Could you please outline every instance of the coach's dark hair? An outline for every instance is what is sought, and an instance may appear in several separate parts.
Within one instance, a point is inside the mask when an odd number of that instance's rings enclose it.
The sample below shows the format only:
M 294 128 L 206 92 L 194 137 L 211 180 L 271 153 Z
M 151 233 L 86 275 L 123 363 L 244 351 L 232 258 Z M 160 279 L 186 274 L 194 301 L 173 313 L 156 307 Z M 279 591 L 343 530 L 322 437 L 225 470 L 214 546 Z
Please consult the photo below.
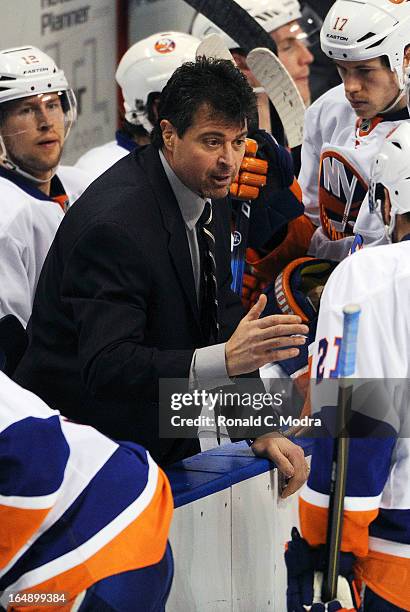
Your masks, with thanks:
M 230 123 L 243 125 L 247 119 L 248 126 L 257 120 L 257 108 L 256 97 L 246 78 L 231 61 L 211 58 L 200 57 L 194 62 L 186 62 L 175 71 L 162 91 L 158 107 L 158 117 L 151 135 L 152 144 L 159 149 L 163 146 L 163 139 L 160 124 L 161 120 L 166 119 L 176 128 L 178 136 L 182 137 L 188 128 L 192 125 L 194 116 L 198 108 L 207 103 L 214 113 L 221 116 Z

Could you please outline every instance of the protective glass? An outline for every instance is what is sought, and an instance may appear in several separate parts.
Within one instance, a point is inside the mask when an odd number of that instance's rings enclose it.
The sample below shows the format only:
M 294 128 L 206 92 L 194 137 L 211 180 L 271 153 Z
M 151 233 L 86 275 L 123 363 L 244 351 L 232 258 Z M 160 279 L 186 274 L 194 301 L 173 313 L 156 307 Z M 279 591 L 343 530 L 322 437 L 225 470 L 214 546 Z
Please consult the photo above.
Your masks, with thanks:
M 299 27 L 301 31 L 298 37 L 299 39 L 304 41 L 307 46 L 312 47 L 318 44 L 320 31 L 322 24 L 322 20 L 309 5 L 305 4 L 302 8 L 301 12 L 301 16 L 298 20 Z
M 278 51 L 291 53 L 300 49 L 300 44 L 310 48 L 318 44 L 319 40 L 319 35 L 321 24 L 321 20 L 310 7 L 306 6 L 302 9 L 302 16 L 298 19 L 283 25 L 279 28 L 271 33 L 272 38 L 276 41 L 278 47 Z

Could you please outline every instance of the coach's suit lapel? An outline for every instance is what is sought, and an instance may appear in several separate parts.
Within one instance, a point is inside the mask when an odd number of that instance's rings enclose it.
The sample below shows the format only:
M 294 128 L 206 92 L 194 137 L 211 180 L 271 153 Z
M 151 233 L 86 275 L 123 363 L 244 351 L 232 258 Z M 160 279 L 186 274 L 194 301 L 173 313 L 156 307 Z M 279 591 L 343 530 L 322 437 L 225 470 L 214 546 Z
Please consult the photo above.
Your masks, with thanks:
M 144 167 L 160 208 L 165 228 L 170 235 L 168 247 L 171 259 L 198 327 L 200 327 L 199 309 L 197 303 L 195 285 L 190 252 L 184 221 L 177 201 L 169 183 L 157 152 L 153 147 L 148 146 L 140 154 Z

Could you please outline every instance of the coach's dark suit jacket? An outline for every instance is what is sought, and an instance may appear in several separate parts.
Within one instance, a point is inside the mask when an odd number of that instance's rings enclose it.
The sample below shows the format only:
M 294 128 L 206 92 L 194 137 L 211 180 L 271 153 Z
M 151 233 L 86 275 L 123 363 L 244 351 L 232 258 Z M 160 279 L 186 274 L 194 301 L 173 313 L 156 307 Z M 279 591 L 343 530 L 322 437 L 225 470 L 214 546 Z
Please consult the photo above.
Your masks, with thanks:
M 144 445 L 160 463 L 166 464 L 200 450 L 197 441 L 158 439 L 158 378 L 188 378 L 194 349 L 208 344 L 201 331 L 190 253 L 183 218 L 155 148 L 148 146 L 132 153 L 117 163 L 93 184 L 68 212 L 59 229 L 42 271 L 28 328 L 29 346 L 16 372 L 16 381 L 34 392 L 65 416 L 94 426 L 111 437 L 136 441 Z M 214 202 L 217 272 L 219 292 L 221 335 L 218 341 L 224 341 L 230 336 L 243 314 L 239 299 L 230 291 L 230 211 L 227 199 Z

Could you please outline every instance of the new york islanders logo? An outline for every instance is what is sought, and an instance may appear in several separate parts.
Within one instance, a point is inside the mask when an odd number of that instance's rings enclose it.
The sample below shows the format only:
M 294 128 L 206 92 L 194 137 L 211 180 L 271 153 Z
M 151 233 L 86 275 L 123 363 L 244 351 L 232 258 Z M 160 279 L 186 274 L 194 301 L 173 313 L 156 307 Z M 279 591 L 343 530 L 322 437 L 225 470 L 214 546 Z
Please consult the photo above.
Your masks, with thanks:
M 154 47 L 157 52 L 161 54 L 165 54 L 173 52 L 176 46 L 176 45 L 175 41 L 170 38 L 161 38 L 155 43 Z
M 354 226 L 362 203 L 368 189 L 368 185 L 353 165 L 342 155 L 337 151 L 327 150 L 322 154 L 319 189 L 319 203 L 322 228 L 330 240 L 338 240 L 352 235 Z

